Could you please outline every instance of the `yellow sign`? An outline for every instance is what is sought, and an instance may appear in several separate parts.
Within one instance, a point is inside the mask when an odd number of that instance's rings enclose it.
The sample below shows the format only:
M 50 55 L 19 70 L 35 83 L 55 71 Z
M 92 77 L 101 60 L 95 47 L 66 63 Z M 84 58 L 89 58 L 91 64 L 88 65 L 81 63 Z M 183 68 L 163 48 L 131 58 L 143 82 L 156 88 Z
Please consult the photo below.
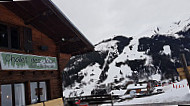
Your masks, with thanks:
M 64 106 L 62 98 L 57 98 L 59 99 L 55 99 L 47 101 L 40 103 L 28 105 L 26 106 Z
M 58 99 L 51 100 L 44 102 L 45 106 L 64 106 L 62 98 L 58 98 Z
M 180 77 L 180 79 L 186 79 L 186 76 L 183 68 L 177 68 L 177 72 L 179 73 Z M 190 66 L 187 67 L 188 69 L 190 75 Z

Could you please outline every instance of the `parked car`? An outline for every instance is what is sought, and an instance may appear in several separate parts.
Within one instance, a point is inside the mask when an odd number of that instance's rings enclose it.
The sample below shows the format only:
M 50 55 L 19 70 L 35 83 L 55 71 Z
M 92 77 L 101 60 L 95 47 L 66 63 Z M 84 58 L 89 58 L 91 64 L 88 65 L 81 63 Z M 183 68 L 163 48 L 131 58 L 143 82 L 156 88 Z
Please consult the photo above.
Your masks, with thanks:
M 153 93 L 159 93 L 163 92 L 163 88 L 160 86 L 158 82 L 154 80 L 150 80 L 150 81 L 139 82 L 134 84 L 130 84 L 127 86 L 127 90 L 126 94 L 130 94 L 131 97 L 143 96 L 155 94 Z
M 163 93 L 164 91 L 163 92 L 163 87 L 162 86 L 159 86 L 155 87 L 154 93 Z

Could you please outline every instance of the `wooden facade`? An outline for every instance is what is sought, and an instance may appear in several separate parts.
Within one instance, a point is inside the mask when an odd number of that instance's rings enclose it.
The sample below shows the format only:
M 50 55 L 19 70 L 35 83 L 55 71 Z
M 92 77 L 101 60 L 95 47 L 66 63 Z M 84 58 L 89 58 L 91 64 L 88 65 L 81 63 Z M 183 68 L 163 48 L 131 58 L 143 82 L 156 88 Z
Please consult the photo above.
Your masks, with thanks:
M 26 10 L 26 7 L 34 5 L 37 1 L 35 0 L 33 1 L 29 1 L 17 3 L 18 2 L 4 3 L 0 3 L 0 24 L 14 26 L 18 28 L 19 34 L 19 49 L 15 49 L 0 47 L 0 52 L 7 52 L 23 54 L 29 54 L 41 56 L 47 56 L 56 57 L 58 62 L 58 70 L 4 70 L 0 69 L 0 85 L 9 84 L 24 83 L 25 89 L 25 104 L 27 105 L 31 104 L 31 97 L 30 82 L 38 82 L 42 81 L 46 82 L 47 92 L 47 100 L 50 100 L 62 97 L 62 71 L 72 55 L 80 54 L 94 50 L 92 46 L 82 35 L 80 36 L 81 33 L 70 24 L 67 24 L 71 22 L 67 20 L 61 20 L 61 25 L 57 24 L 53 24 L 48 27 L 42 23 L 45 19 L 38 17 L 39 12 L 34 10 Z M 52 10 L 54 5 L 50 6 L 44 3 L 53 4 L 48 0 L 38 0 L 39 3 L 35 5 L 41 7 L 45 6 L 46 10 L 54 11 L 54 12 L 49 15 L 49 21 L 51 18 L 51 23 L 57 23 L 59 20 L 57 15 L 57 19 L 50 15 L 60 14 L 59 11 Z M 29 28 L 32 32 L 32 51 L 27 51 L 25 48 L 26 44 L 24 28 Z M 25 16 L 19 15 L 25 12 L 37 14 L 32 17 Z M 58 28 L 55 34 L 51 28 Z M 67 40 L 64 42 L 60 40 L 63 37 Z M 44 51 L 43 49 L 39 48 L 43 46 L 47 47 Z M 1 96 L 0 97 L 0 106 L 2 101 Z M 12 105 L 15 106 L 14 99 Z M 62 17 L 66 17 L 63 14 Z M 82 48 L 78 46 L 83 46 Z M 17 8 L 18 6 L 18 10 L 16 10 Z M 25 18 L 28 17 L 28 19 Z M 39 9 L 41 12 L 40 8 Z M 40 23 L 42 24 L 37 24 Z M 1 92 L 1 87 L 0 90 Z

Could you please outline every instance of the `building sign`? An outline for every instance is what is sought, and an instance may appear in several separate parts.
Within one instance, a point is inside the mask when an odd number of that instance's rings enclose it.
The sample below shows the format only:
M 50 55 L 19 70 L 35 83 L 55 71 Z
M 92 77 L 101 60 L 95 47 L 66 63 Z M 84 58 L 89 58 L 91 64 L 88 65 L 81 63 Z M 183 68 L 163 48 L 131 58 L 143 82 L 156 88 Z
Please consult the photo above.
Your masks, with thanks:
M 57 61 L 56 57 L 40 56 L 35 55 L 21 54 L 5 52 L 0 52 L 0 56 L 1 66 L 2 70 L 56 70 L 58 69 L 57 65 Z

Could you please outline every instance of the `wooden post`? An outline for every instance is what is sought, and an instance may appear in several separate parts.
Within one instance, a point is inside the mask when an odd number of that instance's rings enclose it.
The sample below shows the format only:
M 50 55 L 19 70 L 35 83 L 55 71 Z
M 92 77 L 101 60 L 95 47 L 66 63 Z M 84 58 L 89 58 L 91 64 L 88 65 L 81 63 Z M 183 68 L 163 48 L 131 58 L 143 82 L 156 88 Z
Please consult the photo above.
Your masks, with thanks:
M 0 106 L 1 106 L 1 101 L 2 103 L 1 98 L 1 93 L 2 95 L 1 90 L 1 82 L 0 84 Z
M 58 57 L 58 67 L 59 77 L 59 81 L 61 89 L 60 88 L 61 92 L 60 90 L 61 93 L 61 97 L 65 96 L 63 94 L 63 89 L 64 91 L 63 86 L 64 86 L 63 83 L 63 71 L 69 60 L 70 60 L 71 56 L 72 55 L 68 54 L 59 53 L 57 57 Z
M 26 105 L 32 104 L 31 103 L 31 92 L 30 85 L 30 81 L 26 81 L 28 82 L 25 82 L 25 101 Z
M 184 69 L 185 75 L 186 76 L 189 87 L 190 90 L 190 76 L 189 71 L 187 67 L 187 64 L 186 59 L 184 54 L 182 54 L 181 57 L 181 61 Z
M 111 95 L 111 106 L 113 106 L 113 98 L 111 93 L 110 97 Z

